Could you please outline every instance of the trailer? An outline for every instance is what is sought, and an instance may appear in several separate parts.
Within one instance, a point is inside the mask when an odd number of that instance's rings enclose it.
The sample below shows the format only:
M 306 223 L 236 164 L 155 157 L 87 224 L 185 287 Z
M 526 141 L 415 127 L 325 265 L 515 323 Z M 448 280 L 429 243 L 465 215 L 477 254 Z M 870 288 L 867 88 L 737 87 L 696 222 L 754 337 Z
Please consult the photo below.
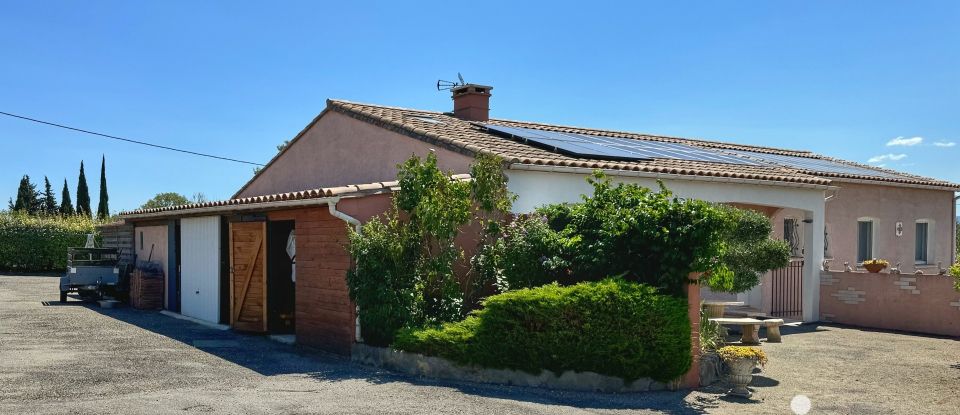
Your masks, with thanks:
M 118 289 L 121 283 L 120 249 L 114 248 L 68 248 L 67 270 L 60 279 L 60 302 L 66 302 L 68 293 L 76 292 L 82 300 L 88 301 L 102 299 L 105 294 L 114 294 Z

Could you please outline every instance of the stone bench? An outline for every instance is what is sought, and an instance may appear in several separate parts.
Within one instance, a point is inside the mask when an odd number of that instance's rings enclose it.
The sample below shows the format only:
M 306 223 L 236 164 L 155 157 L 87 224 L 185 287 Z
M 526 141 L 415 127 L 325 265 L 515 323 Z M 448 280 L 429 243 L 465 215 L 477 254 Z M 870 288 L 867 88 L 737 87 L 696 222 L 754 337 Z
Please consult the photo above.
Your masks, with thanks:
M 741 336 L 741 343 L 746 344 L 760 344 L 758 333 L 759 325 L 764 323 L 762 320 L 751 318 L 709 318 L 710 321 L 723 325 L 735 325 L 740 327 L 742 335 Z
M 723 325 L 735 325 L 741 327 L 741 343 L 746 344 L 760 344 L 759 337 L 759 326 L 762 325 L 767 329 L 767 341 L 777 343 L 782 342 L 779 327 L 785 323 L 782 319 L 771 319 L 761 320 L 753 318 L 709 318 L 710 321 Z
M 780 319 L 766 319 L 761 321 L 765 327 L 767 331 L 767 341 L 770 342 L 778 343 L 782 342 L 780 331 L 780 326 L 784 324 L 784 320 Z

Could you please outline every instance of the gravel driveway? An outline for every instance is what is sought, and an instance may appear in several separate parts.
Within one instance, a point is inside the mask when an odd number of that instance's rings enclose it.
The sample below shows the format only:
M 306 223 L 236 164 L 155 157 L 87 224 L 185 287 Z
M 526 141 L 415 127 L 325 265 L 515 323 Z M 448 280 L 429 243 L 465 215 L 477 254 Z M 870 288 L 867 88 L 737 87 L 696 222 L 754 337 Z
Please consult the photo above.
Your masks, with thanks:
M 784 334 L 784 343 L 763 345 L 772 359 L 766 371 L 754 379 L 755 398 L 749 402 L 724 398 L 721 386 L 702 390 L 619 395 L 565 392 L 415 379 L 357 365 L 338 357 L 273 342 L 265 338 L 220 331 L 156 313 L 123 308 L 105 309 L 71 300 L 67 305 L 58 304 L 56 278 L 0 276 L 0 413 L 111 413 L 140 414 L 198 412 L 229 413 L 454 413 L 485 414 L 642 413 L 790 413 L 789 400 L 799 393 L 810 397 L 814 413 L 956 413 L 960 404 L 960 341 L 833 327 L 809 326 Z

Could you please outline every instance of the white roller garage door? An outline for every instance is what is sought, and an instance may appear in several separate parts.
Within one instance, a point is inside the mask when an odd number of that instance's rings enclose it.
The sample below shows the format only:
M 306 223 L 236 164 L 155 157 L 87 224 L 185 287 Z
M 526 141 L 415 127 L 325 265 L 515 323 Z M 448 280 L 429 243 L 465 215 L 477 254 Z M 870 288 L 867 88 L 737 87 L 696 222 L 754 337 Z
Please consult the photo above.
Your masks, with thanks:
M 181 314 L 215 323 L 219 322 L 220 298 L 220 216 L 185 218 L 181 220 Z

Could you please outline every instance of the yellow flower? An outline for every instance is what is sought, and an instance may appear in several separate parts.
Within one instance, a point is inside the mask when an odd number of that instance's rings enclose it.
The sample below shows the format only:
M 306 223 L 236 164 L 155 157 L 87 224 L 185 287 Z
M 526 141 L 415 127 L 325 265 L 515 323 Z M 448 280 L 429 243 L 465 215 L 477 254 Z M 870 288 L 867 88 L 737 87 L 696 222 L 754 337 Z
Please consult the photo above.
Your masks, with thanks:
M 740 359 L 750 359 L 756 361 L 760 366 L 764 366 L 767 362 L 767 358 L 764 352 L 760 348 L 743 346 L 726 346 L 717 350 L 717 354 L 725 361 L 730 361 Z

